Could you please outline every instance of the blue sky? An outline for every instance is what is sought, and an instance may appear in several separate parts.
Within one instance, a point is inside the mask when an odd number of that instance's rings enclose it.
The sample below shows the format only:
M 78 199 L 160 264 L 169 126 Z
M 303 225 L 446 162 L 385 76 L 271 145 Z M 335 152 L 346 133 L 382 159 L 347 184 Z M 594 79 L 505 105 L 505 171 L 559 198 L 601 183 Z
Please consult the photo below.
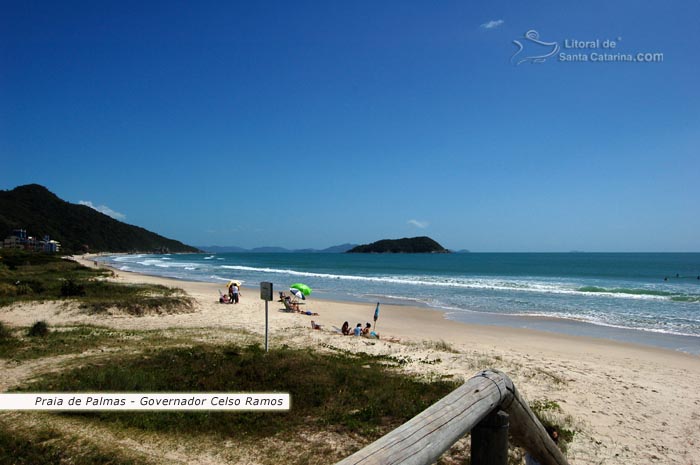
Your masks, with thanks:
M 124 221 L 194 245 L 325 247 L 347 242 L 364 243 L 384 238 L 429 235 L 448 248 L 481 251 L 700 251 L 700 53 L 700 5 L 696 2 L 524 2 L 374 2 L 12 2 L 4 2 L 0 25 L 0 190 L 39 182 L 65 200 L 104 207 Z M 662 53 L 663 62 L 563 62 L 557 54 L 538 64 L 511 59 L 528 30 L 536 30 L 542 42 L 558 44 L 560 54 L 605 53 L 603 48 L 565 49 L 565 40 L 617 42 L 612 54 Z

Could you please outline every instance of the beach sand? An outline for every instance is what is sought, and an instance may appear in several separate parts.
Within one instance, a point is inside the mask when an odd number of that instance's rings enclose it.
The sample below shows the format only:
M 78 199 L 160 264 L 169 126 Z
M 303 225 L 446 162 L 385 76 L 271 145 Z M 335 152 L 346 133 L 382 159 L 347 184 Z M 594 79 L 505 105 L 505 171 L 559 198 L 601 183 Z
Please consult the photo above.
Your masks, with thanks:
M 545 400 L 557 402 L 562 408 L 561 416 L 570 416 L 577 431 L 568 453 L 570 464 L 700 464 L 700 357 L 667 350 L 603 340 L 504 327 L 465 324 L 446 320 L 442 312 L 424 308 L 383 304 L 377 326 L 381 340 L 340 336 L 339 329 L 345 320 L 353 327 L 358 323 L 372 322 L 375 305 L 319 300 L 311 296 L 304 307 L 320 314 L 316 316 L 286 313 L 277 301 L 269 302 L 270 345 L 285 344 L 322 350 L 336 349 L 389 355 L 404 358 L 406 371 L 431 376 L 449 374 L 466 380 L 481 369 L 497 368 L 509 375 L 522 395 L 529 401 Z M 195 312 L 189 313 L 135 317 L 118 313 L 108 316 L 91 316 L 53 302 L 20 305 L 0 309 L 0 321 L 13 326 L 29 326 L 40 319 L 52 325 L 82 323 L 125 329 L 201 328 L 209 330 L 244 329 L 254 333 L 262 344 L 265 327 L 265 305 L 256 289 L 243 288 L 241 303 L 236 305 L 220 304 L 217 298 L 224 285 L 181 281 L 117 271 L 116 281 L 128 283 L 158 283 L 181 288 L 196 299 Z M 0 391 L 4 391 L 41 372 L 41 363 L 17 364 L 1 361 L 3 376 L 0 380 Z M 322 330 L 311 330 L 311 319 L 322 325 Z M 87 266 L 95 266 L 89 258 L 77 258 Z M 206 460 L 187 457 L 188 462 L 210 463 Z

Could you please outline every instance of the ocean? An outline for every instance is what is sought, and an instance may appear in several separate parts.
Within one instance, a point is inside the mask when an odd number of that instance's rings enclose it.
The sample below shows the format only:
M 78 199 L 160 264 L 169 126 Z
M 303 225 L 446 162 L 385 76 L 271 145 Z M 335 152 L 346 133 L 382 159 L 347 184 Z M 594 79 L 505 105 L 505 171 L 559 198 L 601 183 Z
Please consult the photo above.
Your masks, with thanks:
M 121 270 L 180 279 L 220 283 L 223 289 L 229 279 L 240 279 L 245 287 L 258 288 L 261 281 L 272 281 L 275 291 L 287 290 L 292 283 L 303 282 L 314 290 L 308 301 L 311 309 L 315 297 L 368 303 L 368 308 L 377 302 L 421 306 L 444 310 L 448 319 L 470 323 L 508 326 L 603 338 L 656 346 L 700 355 L 700 253 L 476 253 L 454 254 L 382 254 L 225 253 L 221 254 L 123 255 L 104 256 L 99 259 Z

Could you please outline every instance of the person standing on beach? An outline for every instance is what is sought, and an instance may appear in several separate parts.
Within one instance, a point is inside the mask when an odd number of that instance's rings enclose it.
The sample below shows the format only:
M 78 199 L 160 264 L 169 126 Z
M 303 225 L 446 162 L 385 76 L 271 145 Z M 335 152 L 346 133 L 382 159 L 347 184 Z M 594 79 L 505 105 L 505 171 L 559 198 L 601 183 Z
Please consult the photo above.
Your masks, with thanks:
M 228 303 L 233 303 L 233 283 L 231 283 L 228 288 L 229 299 Z
M 233 283 L 231 287 L 233 303 L 237 304 L 238 302 L 239 304 L 239 289 L 237 285 L 238 284 Z

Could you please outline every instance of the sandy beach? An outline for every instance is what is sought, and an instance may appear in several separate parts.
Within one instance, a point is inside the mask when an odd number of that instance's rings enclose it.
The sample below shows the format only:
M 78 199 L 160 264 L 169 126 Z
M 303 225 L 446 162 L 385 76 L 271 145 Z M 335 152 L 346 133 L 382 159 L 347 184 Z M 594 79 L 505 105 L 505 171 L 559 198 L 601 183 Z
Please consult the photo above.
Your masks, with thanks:
M 557 402 L 562 408 L 561 414 L 572 417 L 578 433 L 569 447 L 568 457 L 571 464 L 700 464 L 700 357 L 673 351 L 597 339 L 502 327 L 469 325 L 446 320 L 440 311 L 407 306 L 383 305 L 377 327 L 381 340 L 340 336 L 339 329 L 345 320 L 352 326 L 372 320 L 374 305 L 320 300 L 311 297 L 304 306 L 319 316 L 285 313 L 281 304 L 274 301 L 269 304 L 270 343 L 327 350 L 331 348 L 405 357 L 407 371 L 423 374 L 449 374 L 465 379 L 485 368 L 498 368 L 510 376 L 521 393 L 528 401 L 549 400 Z M 218 297 L 222 284 L 179 281 L 118 271 L 114 280 L 127 283 L 151 282 L 182 288 L 196 300 L 195 312 L 189 313 L 135 317 L 116 312 L 108 317 L 87 315 L 72 307 L 53 302 L 17 305 L 0 309 L 0 321 L 11 326 L 26 326 L 43 319 L 50 325 L 89 324 L 124 329 L 156 329 L 179 328 L 202 329 L 203 338 L 211 329 L 225 335 L 226 329 L 244 329 L 257 335 L 262 343 L 265 326 L 265 305 L 256 289 L 244 287 L 241 302 L 236 305 L 219 304 Z M 47 367 L 34 363 L 19 364 L 3 361 L 0 390 L 5 391 L 42 372 Z M 86 266 L 96 266 L 89 258 L 78 258 Z M 321 325 L 322 330 L 311 330 L 311 319 Z M 211 463 L 203 459 L 197 463 Z

